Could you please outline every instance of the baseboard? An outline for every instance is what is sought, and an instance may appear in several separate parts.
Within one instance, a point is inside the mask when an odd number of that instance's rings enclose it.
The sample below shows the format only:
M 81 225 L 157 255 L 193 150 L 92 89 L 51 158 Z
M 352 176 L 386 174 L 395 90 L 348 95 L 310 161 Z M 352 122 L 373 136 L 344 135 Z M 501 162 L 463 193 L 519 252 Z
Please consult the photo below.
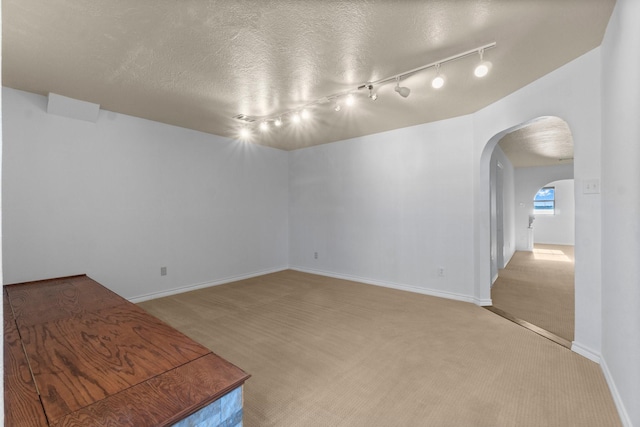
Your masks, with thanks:
M 353 281 L 378 286 L 411 292 L 438 297 L 454 300 L 473 303 L 477 303 L 475 298 L 460 294 L 455 293 L 419 287 L 411 285 L 401 284 L 390 282 L 374 280 L 357 276 L 342 274 L 320 270 L 310 269 L 302 267 L 291 266 L 290 269 L 296 271 L 324 276 L 339 279 Z
M 623 426 L 626 427 L 633 427 L 630 417 L 627 411 L 621 398 L 611 374 L 604 358 L 601 358 L 600 365 L 611 393 Z
M 506 268 L 508 264 L 511 260 L 514 254 L 515 254 L 515 249 L 514 251 L 510 251 L 510 253 L 506 259 L 502 261 L 504 261 L 504 267 L 502 268 Z
M 600 364 L 601 358 L 599 354 L 591 349 L 582 345 L 574 340 L 571 346 L 571 350 L 576 353 L 581 355 L 586 358 L 596 363 Z
M 151 293 L 127 299 L 133 303 L 139 303 L 145 301 L 164 297 L 204 288 L 215 286 L 232 282 L 242 280 L 286 270 L 289 268 L 287 267 L 283 267 L 279 268 L 259 271 L 246 274 L 228 277 L 212 281 L 185 286 L 164 291 L 156 292 Z
M 479 306 L 492 306 L 492 299 L 482 299 L 474 298 L 473 300 L 474 304 L 478 305 Z

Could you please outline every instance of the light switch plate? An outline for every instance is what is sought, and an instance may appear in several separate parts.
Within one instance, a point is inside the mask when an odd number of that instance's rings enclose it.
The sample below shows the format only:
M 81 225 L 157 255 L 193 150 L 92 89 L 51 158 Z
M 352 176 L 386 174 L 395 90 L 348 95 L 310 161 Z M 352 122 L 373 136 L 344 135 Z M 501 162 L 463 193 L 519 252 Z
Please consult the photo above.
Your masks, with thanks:
M 583 181 L 583 194 L 599 194 L 600 192 L 600 180 L 598 179 L 588 179 Z

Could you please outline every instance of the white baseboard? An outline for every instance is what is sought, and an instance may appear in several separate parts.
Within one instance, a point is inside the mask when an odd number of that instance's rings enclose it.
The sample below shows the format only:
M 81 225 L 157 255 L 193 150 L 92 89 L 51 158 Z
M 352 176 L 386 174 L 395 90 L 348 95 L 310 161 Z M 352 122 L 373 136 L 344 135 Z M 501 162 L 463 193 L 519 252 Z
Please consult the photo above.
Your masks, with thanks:
M 297 271 L 345 280 L 354 281 L 367 284 L 384 287 L 438 297 L 460 301 L 474 303 L 478 304 L 475 298 L 464 295 L 451 292 L 437 290 L 419 287 L 411 285 L 401 284 L 390 282 L 374 280 L 357 276 L 335 273 L 321 270 L 317 270 L 301 267 L 290 266 L 290 269 Z
M 480 299 L 474 298 L 473 300 L 474 304 L 478 305 L 479 306 L 492 306 L 492 299 Z
M 228 277 L 212 281 L 185 286 L 164 291 L 156 292 L 151 293 L 127 299 L 132 303 L 139 303 L 145 301 L 164 297 L 204 288 L 215 286 L 232 282 L 251 278 L 267 274 L 270 274 L 288 269 L 288 267 L 283 267 L 279 268 L 259 271 L 241 275 Z
M 615 384 L 604 358 L 601 358 L 600 365 L 606 380 L 611 393 L 623 426 L 626 427 L 633 427 L 630 417 L 626 409 Z
M 600 364 L 601 358 L 599 354 L 593 350 L 575 341 L 572 342 L 571 350 L 576 353 L 581 355 L 586 358 L 596 363 Z

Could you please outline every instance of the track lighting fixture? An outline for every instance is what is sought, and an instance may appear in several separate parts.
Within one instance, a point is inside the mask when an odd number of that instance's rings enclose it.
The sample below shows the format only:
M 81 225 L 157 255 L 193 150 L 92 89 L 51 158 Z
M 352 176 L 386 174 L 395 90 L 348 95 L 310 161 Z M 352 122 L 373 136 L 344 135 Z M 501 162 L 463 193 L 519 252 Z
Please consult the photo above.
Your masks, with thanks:
M 250 126 L 259 125 L 260 130 L 267 131 L 271 123 L 278 128 L 283 124 L 282 117 L 289 118 L 289 122 L 297 124 L 303 119 L 307 120 L 311 116 L 309 108 L 333 103 L 333 109 L 337 112 L 341 111 L 343 106 L 352 107 L 355 103 L 354 94 L 364 89 L 368 89 L 368 97 L 373 100 L 379 98 L 374 88 L 396 81 L 395 90 L 402 98 L 407 98 L 411 92 L 411 88 L 400 86 L 401 80 L 430 68 L 435 68 L 435 76 L 431 81 L 431 86 L 435 89 L 441 89 L 446 84 L 446 76 L 440 73 L 441 65 L 479 53 L 480 61 L 474 69 L 474 75 L 480 78 L 486 76 L 491 69 L 492 63 L 484 60 L 484 51 L 496 47 L 496 42 L 493 42 L 428 64 L 387 77 L 365 83 L 354 88 L 319 98 L 305 103 L 295 108 L 268 116 L 254 117 L 243 114 L 235 115 L 234 119 L 244 123 L 245 127 L 240 130 L 241 138 L 246 139 L 251 137 Z
M 480 62 L 476 67 L 474 70 L 474 75 L 477 77 L 481 78 L 486 76 L 490 70 L 492 65 L 490 62 L 486 61 L 483 60 L 484 48 L 482 48 L 478 50 L 478 51 L 480 58 Z
M 372 84 L 368 84 L 367 87 L 369 91 L 369 98 L 375 101 L 378 97 L 377 93 L 373 92 L 373 86 Z
M 410 92 L 410 89 L 407 87 L 399 87 L 400 77 L 397 77 L 396 80 L 396 84 L 395 91 L 405 98 L 409 96 Z
M 445 82 L 444 76 L 440 74 L 440 64 L 436 64 L 435 69 L 436 67 L 436 75 L 432 81 L 431 82 L 431 86 L 435 89 L 439 89 L 443 87 Z

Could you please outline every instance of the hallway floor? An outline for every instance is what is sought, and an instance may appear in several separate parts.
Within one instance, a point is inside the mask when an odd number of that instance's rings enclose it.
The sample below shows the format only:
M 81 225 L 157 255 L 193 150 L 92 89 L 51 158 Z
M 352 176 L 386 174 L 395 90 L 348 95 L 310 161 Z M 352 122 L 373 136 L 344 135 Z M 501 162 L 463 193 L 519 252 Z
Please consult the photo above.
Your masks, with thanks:
M 574 299 L 574 246 L 535 244 L 533 252 L 517 251 L 504 270 L 500 270 L 499 275 L 491 290 L 493 306 L 516 318 L 530 323 L 554 334 L 570 342 L 574 340 L 574 318 L 575 314 Z

